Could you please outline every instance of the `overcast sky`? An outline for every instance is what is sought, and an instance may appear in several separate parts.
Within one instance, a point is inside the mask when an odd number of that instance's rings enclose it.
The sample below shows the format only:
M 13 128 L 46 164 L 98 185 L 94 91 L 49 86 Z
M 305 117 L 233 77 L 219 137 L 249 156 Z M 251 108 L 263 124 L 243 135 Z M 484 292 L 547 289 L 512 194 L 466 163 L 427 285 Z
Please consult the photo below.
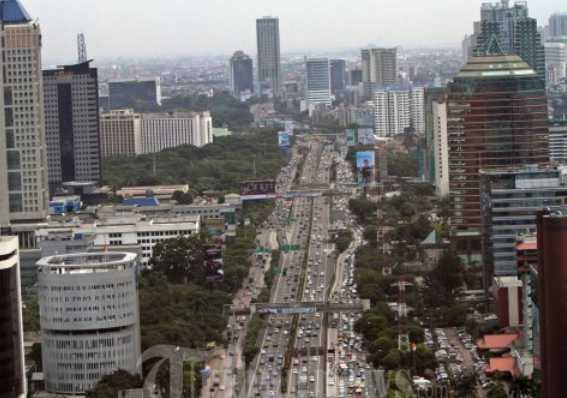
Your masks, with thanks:
M 458 46 L 463 35 L 472 30 L 472 22 L 479 19 L 481 0 L 218 0 L 20 0 L 32 16 L 39 19 L 44 37 L 44 56 L 46 61 L 72 59 L 76 56 L 75 35 L 82 30 L 86 35 L 89 56 L 96 59 L 119 56 L 170 56 L 208 54 L 228 54 L 237 49 L 243 49 L 253 55 L 255 51 L 255 18 L 267 15 L 280 17 L 281 51 L 316 49 L 354 48 L 372 43 L 379 45 L 400 45 L 408 47 L 427 46 Z M 530 0 L 530 12 L 542 25 L 552 12 L 567 11 L 567 3 L 562 0 Z

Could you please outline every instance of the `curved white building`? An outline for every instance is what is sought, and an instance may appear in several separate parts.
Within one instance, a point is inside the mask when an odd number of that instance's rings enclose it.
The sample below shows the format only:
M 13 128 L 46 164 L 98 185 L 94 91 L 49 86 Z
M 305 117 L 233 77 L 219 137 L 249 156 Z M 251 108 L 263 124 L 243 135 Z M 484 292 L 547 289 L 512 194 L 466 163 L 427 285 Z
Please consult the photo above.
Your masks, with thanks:
M 137 279 L 138 259 L 135 253 L 82 253 L 47 257 L 38 261 L 38 296 L 39 300 L 43 366 L 47 391 L 54 393 L 71 394 L 83 393 L 92 388 L 104 376 L 121 368 L 136 374 L 136 363 L 141 353 Z
M 23 335 L 22 321 L 19 261 L 18 241 L 17 237 L 0 236 L 0 359 L 0 398 L 22 398 L 26 396 L 25 381 Z

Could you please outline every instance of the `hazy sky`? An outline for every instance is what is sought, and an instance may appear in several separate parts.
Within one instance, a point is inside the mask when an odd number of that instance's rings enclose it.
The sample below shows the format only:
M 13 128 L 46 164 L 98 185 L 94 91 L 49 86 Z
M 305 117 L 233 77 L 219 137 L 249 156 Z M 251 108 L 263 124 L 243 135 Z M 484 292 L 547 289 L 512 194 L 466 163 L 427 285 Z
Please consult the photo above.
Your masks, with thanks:
M 280 20 L 281 48 L 283 52 L 290 50 L 343 48 L 358 47 L 373 43 L 380 45 L 425 46 L 457 46 L 464 34 L 472 30 L 472 22 L 479 19 L 481 0 L 219 0 L 21 0 L 33 18 L 39 18 L 44 36 L 44 56 L 46 60 L 74 59 L 76 53 L 75 36 L 80 30 L 86 34 L 89 56 L 96 59 L 119 56 L 165 56 L 232 53 L 235 49 L 243 49 L 251 54 L 255 54 L 255 18 L 267 15 L 279 16 Z M 530 12 L 543 24 L 552 12 L 567 11 L 567 4 L 562 0 L 530 0 Z

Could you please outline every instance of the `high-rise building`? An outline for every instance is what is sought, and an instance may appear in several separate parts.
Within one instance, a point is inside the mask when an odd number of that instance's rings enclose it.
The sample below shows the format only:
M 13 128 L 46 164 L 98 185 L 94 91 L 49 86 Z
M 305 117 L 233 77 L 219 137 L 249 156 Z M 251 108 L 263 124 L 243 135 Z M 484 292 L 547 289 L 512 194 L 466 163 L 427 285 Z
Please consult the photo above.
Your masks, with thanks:
M 264 17 L 256 20 L 257 46 L 257 54 L 259 90 L 261 94 L 264 88 L 271 89 L 273 95 L 277 96 L 280 90 L 280 86 L 282 81 L 281 76 L 280 42 L 279 27 L 279 19 L 271 17 Z
M 535 70 L 541 78 L 545 79 L 545 63 L 543 46 L 536 19 L 529 17 L 528 8 L 526 2 L 518 2 L 511 6 L 509 0 L 501 0 L 501 3 L 483 3 L 481 9 L 480 33 L 477 38 L 477 45 L 474 52 L 476 56 L 493 55 L 508 55 L 515 54 L 519 56 Z
M 330 62 L 331 86 L 331 91 L 333 95 L 339 90 L 344 90 L 346 86 L 346 64 L 345 60 L 341 59 L 331 59 Z
M 230 60 L 230 85 L 232 94 L 239 99 L 241 94 L 246 92 L 253 93 L 254 89 L 253 60 L 242 51 L 236 51 Z
M 161 114 L 142 114 L 141 125 L 141 153 L 155 153 L 167 148 L 172 148 L 184 145 L 193 145 L 197 147 L 201 147 L 213 142 L 213 136 L 212 119 L 208 111 L 199 113 L 183 113 Z
M 538 301 L 540 326 L 542 385 L 542 397 L 561 397 L 565 391 L 564 383 L 567 372 L 567 362 L 562 347 L 567 346 L 567 337 L 565 333 L 567 329 L 567 300 L 565 288 L 567 281 L 567 217 L 560 213 L 550 214 L 544 214 L 550 212 L 542 212 L 538 214 L 537 231 L 537 246 L 539 251 L 538 284 Z
M 362 70 L 360 69 L 351 69 L 349 72 L 349 79 L 348 84 L 351 86 L 358 86 L 362 81 Z
M 553 210 L 558 210 L 563 208 L 567 202 L 567 168 L 563 166 L 559 167 L 528 165 L 522 166 L 480 171 L 484 248 L 484 264 L 493 270 L 494 276 L 514 276 L 518 274 L 515 244 L 518 237 L 524 234 L 532 234 L 536 232 L 536 215 L 539 210 L 546 208 Z M 489 280 L 492 275 L 488 275 Z
M 47 147 L 48 177 L 50 189 L 52 193 L 64 182 L 74 181 L 81 182 L 98 182 L 101 178 L 101 167 L 99 121 L 98 90 L 98 78 L 97 69 L 90 67 L 89 61 L 81 64 L 71 65 L 43 71 L 46 139 Z
M 567 13 L 556 13 L 551 15 L 549 19 L 549 35 L 553 38 L 567 37 Z
M 447 106 L 446 102 L 432 102 L 433 134 L 434 177 L 434 183 L 436 190 L 436 195 L 440 197 L 446 197 L 449 193 L 449 178 L 448 155 L 447 115 Z
M 137 375 L 137 362 L 140 358 L 141 352 L 140 326 L 137 281 L 139 272 L 137 254 L 122 252 L 86 253 L 59 255 L 43 258 L 38 262 L 38 294 L 42 347 L 42 361 L 47 392 L 65 394 L 82 394 L 93 388 L 101 378 L 121 369 Z
M 501 56 L 474 57 L 460 71 L 448 86 L 448 100 L 447 104 L 449 157 L 449 182 L 453 203 L 452 225 L 457 230 L 474 231 L 479 232 L 481 227 L 479 170 L 526 164 L 549 162 L 549 130 L 547 112 L 547 102 L 544 83 L 529 65 L 516 55 Z
M 559 84 L 567 77 L 567 43 L 563 42 L 544 42 L 545 55 L 546 75 L 547 83 L 551 86 Z
M 435 183 L 436 177 L 435 172 L 437 159 L 434 152 L 435 142 L 435 127 L 438 120 L 433 118 L 433 106 L 435 102 L 440 103 L 446 102 L 446 90 L 443 88 L 433 87 L 429 87 L 424 89 L 424 109 L 425 131 L 425 143 L 423 146 L 424 154 L 422 155 L 423 161 L 423 180 L 431 183 Z
M 41 34 L 39 25 L 34 22 L 17 0 L 0 1 L 0 20 L 2 27 L 0 34 L 2 56 L 0 60 L 5 77 L 0 84 L 4 92 L 0 99 L 3 131 L 0 135 L 0 198 L 0 225 L 6 225 L 11 222 L 43 220 L 48 214 L 48 183 L 44 119 L 43 86 L 41 68 Z
M 395 85 L 398 81 L 398 73 L 397 48 L 373 48 L 371 49 L 365 49 L 361 50 L 362 68 L 362 81 L 364 85 L 365 93 L 368 98 L 372 98 L 372 93 L 375 89 Z
M 475 21 L 473 25 L 473 34 L 469 35 L 465 35 L 462 44 L 462 56 L 465 63 L 469 61 L 474 55 L 475 48 L 477 47 L 477 42 L 480 31 L 480 21 Z
M 306 58 L 305 63 L 306 69 L 305 96 L 306 106 L 311 116 L 313 109 L 319 105 L 330 106 L 332 102 L 331 97 L 331 83 L 330 66 L 328 58 Z
M 7 398 L 24 398 L 26 394 L 26 382 L 25 378 L 22 309 L 18 237 L 0 236 L 0 331 L 0 356 L 2 360 L 0 364 L 0 397 Z
M 109 105 L 111 109 L 135 108 L 139 106 L 145 107 L 150 106 L 161 106 L 161 90 L 160 77 L 153 79 L 128 80 L 118 81 L 112 81 L 108 83 L 109 97 Z
M 101 145 L 102 157 L 107 158 L 119 156 L 134 156 L 142 153 L 141 124 L 141 115 L 134 112 L 129 108 L 124 110 L 116 110 L 101 114 L 100 119 Z
M 567 164 L 567 121 L 556 121 L 551 123 L 550 130 L 550 135 L 549 139 L 550 145 L 550 159 L 556 162 L 563 164 Z
M 423 87 L 416 87 L 412 88 L 398 88 L 376 89 L 374 93 L 375 119 L 375 130 L 376 134 L 383 137 L 406 133 L 407 129 L 412 128 L 419 134 L 423 134 L 425 129 L 424 110 L 424 91 Z

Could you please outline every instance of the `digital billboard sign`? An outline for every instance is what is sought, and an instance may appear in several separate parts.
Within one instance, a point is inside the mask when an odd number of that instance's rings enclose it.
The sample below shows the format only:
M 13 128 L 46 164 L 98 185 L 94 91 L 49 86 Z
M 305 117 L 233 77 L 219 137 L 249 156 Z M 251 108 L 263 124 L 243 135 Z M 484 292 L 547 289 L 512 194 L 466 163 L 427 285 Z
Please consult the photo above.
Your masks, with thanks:
M 245 181 L 241 182 L 240 187 L 241 200 L 266 199 L 276 198 L 275 188 L 276 184 L 274 180 L 258 180 L 254 181 Z

